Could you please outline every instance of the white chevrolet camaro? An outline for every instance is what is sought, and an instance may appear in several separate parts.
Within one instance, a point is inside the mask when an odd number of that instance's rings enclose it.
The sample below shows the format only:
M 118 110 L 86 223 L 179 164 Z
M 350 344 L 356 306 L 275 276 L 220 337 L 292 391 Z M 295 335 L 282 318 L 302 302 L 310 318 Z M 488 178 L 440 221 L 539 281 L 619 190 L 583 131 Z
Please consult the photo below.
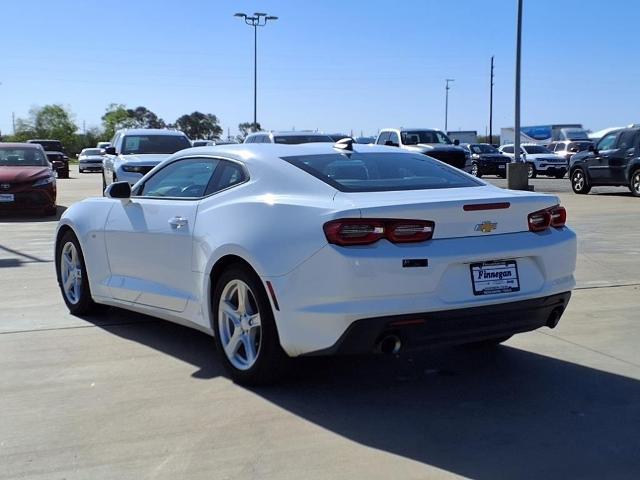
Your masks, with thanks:
M 567 214 L 556 196 L 500 189 L 427 156 L 390 147 L 346 143 L 340 149 L 332 144 L 281 145 L 275 144 L 248 144 L 184 149 L 153 169 L 131 188 L 125 181 L 108 186 L 105 197 L 85 199 L 67 209 L 58 225 L 55 248 L 57 274 L 63 297 L 72 314 L 88 314 L 97 303 L 120 307 L 191 326 L 213 335 L 225 365 L 234 380 L 248 384 L 273 380 L 289 357 L 381 351 L 392 352 L 429 346 L 466 343 L 497 344 L 514 334 L 556 325 L 568 303 L 575 282 L 576 236 L 565 224 Z

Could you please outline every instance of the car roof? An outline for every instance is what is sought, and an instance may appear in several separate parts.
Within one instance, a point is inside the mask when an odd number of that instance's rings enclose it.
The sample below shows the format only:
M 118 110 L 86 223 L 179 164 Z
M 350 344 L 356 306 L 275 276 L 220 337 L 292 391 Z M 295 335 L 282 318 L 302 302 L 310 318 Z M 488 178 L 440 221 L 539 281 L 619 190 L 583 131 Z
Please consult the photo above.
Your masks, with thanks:
M 320 132 L 299 130 L 293 131 L 275 131 L 273 130 L 269 131 L 265 131 L 253 132 L 247 136 L 261 135 L 259 134 L 266 135 L 270 134 L 275 136 L 277 135 L 300 136 L 318 135 L 319 136 L 328 136 L 329 134 L 322 133 Z
M 161 129 L 123 129 L 118 131 L 126 135 L 160 135 L 183 136 L 187 136 L 182 132 L 177 130 Z
M 12 148 L 26 148 L 37 149 L 42 150 L 43 149 L 41 145 L 33 143 L 11 142 L 0 142 L 0 149 L 5 148 L 7 149 Z
M 437 128 L 421 127 L 388 127 L 380 130 L 381 131 L 395 130 L 404 131 L 438 131 L 442 132 L 443 131 Z

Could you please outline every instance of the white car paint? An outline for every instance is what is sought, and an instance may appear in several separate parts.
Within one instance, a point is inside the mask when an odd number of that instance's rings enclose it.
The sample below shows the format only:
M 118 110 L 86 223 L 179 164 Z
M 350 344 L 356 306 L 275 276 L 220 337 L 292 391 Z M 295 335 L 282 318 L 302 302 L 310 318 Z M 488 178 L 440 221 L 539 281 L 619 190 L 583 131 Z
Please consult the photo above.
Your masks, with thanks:
M 340 153 L 331 144 L 281 145 L 274 144 L 242 145 L 197 148 L 181 151 L 146 175 L 145 181 L 171 162 L 190 157 L 210 156 L 240 163 L 249 175 L 248 181 L 204 198 L 194 200 L 133 197 L 129 199 L 90 198 L 69 207 L 58 224 L 57 239 L 66 228 L 71 228 L 79 239 L 94 300 L 174 321 L 212 334 L 211 273 L 216 262 L 230 254 L 243 258 L 264 282 L 272 282 L 279 306 L 271 299 L 280 342 L 287 355 L 295 356 L 325 350 L 335 345 L 353 322 L 369 318 L 504 304 L 572 291 L 575 284 L 576 235 L 566 227 L 535 233 L 528 231 L 527 214 L 560 203 L 556 196 L 527 192 L 503 190 L 476 178 L 474 187 L 384 192 L 344 193 L 278 157 L 293 155 Z M 335 218 L 424 218 L 436 222 L 432 241 L 410 244 L 393 244 L 385 240 L 367 246 L 343 247 L 327 243 L 322 224 Z M 521 291 L 475 297 L 470 290 L 470 262 L 516 258 L 520 273 Z M 462 204 L 510 202 L 508 210 L 462 211 Z M 396 148 L 372 145 L 354 145 L 356 152 L 392 152 L 397 155 L 413 155 Z M 402 268 L 402 259 L 428 257 L 428 268 Z M 489 220 L 497 225 L 495 232 L 483 233 L 475 227 Z M 172 229 L 167 222 L 176 216 L 184 219 L 184 228 Z
M 521 157 L 528 163 L 533 164 L 537 173 L 545 175 L 552 174 L 552 171 L 564 169 L 565 173 L 568 169 L 568 161 L 564 158 L 560 158 L 552 152 L 546 153 L 531 153 L 527 152 L 527 147 L 540 147 L 540 145 L 532 144 L 523 144 L 521 147 Z M 500 146 L 499 151 L 513 159 L 516 154 L 505 151 L 506 148 L 515 146 L 510 144 Z

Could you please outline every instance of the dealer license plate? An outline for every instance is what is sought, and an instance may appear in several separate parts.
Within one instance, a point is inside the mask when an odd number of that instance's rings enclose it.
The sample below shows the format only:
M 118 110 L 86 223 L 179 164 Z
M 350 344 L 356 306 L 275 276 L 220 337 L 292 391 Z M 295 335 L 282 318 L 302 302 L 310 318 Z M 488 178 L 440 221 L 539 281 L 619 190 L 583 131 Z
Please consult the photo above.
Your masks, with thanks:
M 0 194 L 0 203 L 4 203 L 13 202 L 14 200 L 14 194 Z
M 501 260 L 495 261 L 470 264 L 470 267 L 473 291 L 474 295 L 487 295 L 503 293 L 516 292 L 520 290 L 519 279 L 516 260 Z
M 505 169 L 505 165 L 503 164 L 502 164 L 497 167 L 500 169 Z

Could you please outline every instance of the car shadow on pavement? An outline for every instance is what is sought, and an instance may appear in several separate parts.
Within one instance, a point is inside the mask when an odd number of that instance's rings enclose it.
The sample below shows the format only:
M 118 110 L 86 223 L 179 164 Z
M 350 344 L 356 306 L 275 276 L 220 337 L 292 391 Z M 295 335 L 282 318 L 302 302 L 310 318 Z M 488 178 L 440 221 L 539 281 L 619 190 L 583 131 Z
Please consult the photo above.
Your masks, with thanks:
M 279 385 L 250 389 L 253 393 L 303 419 L 357 443 L 472 478 L 637 478 L 640 471 L 640 381 L 507 346 L 490 350 L 448 349 L 399 357 L 385 356 L 310 358 L 294 361 L 296 375 Z M 114 311 L 113 320 L 128 320 L 128 324 L 98 325 L 113 334 L 136 341 L 198 367 L 194 377 L 207 379 L 225 375 L 210 337 L 196 331 L 140 315 L 131 323 L 131 314 Z
M 41 212 L 37 211 L 31 212 L 4 212 L 0 213 L 0 223 L 18 223 L 31 222 L 29 223 L 55 222 L 59 221 L 63 213 L 66 211 L 67 207 L 65 206 L 58 205 L 56 209 L 56 215 L 45 215 Z

